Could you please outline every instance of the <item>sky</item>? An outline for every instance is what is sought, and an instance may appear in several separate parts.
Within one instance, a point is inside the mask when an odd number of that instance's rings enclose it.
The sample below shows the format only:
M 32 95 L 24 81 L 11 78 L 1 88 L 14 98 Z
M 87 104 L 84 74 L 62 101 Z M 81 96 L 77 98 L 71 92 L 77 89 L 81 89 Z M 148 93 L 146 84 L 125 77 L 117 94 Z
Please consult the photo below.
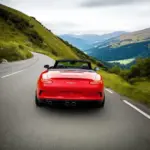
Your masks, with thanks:
M 29 16 L 33 16 L 49 29 L 56 34 L 104 34 L 116 31 L 126 31 L 130 32 L 139 30 L 150 27 L 150 0 L 0 0 L 0 3 L 4 4 L 11 7 L 21 11 Z

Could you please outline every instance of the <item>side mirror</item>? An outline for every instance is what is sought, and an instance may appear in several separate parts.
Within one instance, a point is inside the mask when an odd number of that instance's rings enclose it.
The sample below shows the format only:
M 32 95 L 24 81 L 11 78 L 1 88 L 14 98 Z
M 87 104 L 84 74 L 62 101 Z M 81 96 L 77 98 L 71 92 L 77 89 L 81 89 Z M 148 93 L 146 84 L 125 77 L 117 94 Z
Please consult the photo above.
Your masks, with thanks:
M 44 65 L 44 68 L 49 69 L 51 67 L 48 65 Z
M 101 69 L 99 67 L 95 67 L 94 70 L 95 71 L 99 71 Z

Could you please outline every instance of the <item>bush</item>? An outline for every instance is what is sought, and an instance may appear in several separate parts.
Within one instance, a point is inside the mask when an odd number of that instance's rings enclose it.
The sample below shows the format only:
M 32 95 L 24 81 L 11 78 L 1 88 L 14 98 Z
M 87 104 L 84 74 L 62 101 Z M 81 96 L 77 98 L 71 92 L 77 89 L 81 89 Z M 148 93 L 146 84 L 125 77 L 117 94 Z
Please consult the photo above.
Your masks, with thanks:
M 29 30 L 24 33 L 27 35 L 28 35 L 29 40 L 35 44 L 41 47 L 42 47 L 43 43 L 43 38 L 34 30 Z
M 120 70 L 120 76 L 123 78 L 128 81 L 129 70 Z
M 116 65 L 110 69 L 109 70 L 110 73 L 120 74 L 121 69 L 120 68 L 120 67 Z
M 22 60 L 25 59 L 30 58 L 32 57 L 32 53 L 31 53 L 27 50 L 29 49 L 28 47 L 24 48 L 25 46 L 17 43 L 15 42 L 10 41 L 12 42 L 6 42 L 8 43 L 0 41 L 0 60 L 5 59 L 8 61 Z
M 137 62 L 133 65 L 131 67 L 129 70 L 125 69 L 127 70 L 123 69 L 125 70 L 119 68 L 119 66 L 115 66 L 110 69 L 109 70 L 110 73 L 114 73 L 119 75 L 131 83 L 135 82 L 134 81 L 134 78 L 149 78 L 150 80 L 150 58 L 139 58 L 135 61 Z
M 136 60 L 136 64 L 132 66 L 130 70 L 129 69 L 128 78 L 130 79 L 138 77 L 148 77 L 149 79 L 150 75 L 150 68 L 149 70 L 150 66 L 150 58 L 144 58 L 142 59 L 140 58 Z
M 23 45 L 19 45 L 20 50 L 21 49 L 24 49 L 24 46 Z
M 56 56 L 58 56 L 58 55 L 57 51 L 52 50 L 52 54 Z

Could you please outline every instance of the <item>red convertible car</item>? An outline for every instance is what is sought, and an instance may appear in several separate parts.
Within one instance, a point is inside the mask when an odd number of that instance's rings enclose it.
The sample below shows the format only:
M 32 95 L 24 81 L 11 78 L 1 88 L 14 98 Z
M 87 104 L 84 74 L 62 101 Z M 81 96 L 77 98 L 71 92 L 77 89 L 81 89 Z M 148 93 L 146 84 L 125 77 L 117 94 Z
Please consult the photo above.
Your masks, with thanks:
M 52 105 L 53 104 L 57 103 L 61 103 L 67 106 L 75 106 L 79 103 L 95 103 L 97 107 L 104 107 L 105 100 L 104 89 L 104 85 L 102 77 L 97 73 L 96 72 L 99 68 L 92 69 L 91 64 L 89 61 L 81 60 L 57 60 L 54 65 L 54 66 L 50 67 L 49 65 L 45 65 L 46 71 L 42 72 L 38 80 L 35 98 L 35 102 L 37 106 L 41 106 L 45 103 Z

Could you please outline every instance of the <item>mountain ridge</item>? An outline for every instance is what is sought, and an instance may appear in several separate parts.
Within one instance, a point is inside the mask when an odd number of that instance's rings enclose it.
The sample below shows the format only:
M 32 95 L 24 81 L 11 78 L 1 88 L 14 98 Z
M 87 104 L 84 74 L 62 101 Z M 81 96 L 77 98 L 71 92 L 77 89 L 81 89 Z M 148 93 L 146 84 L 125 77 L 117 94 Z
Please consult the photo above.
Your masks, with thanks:
M 92 48 L 92 47 L 95 43 L 102 42 L 111 38 L 118 37 L 118 36 L 126 33 L 125 31 L 118 31 L 110 33 L 100 35 L 96 34 L 82 34 L 78 35 L 72 34 L 63 34 L 58 36 L 65 40 L 69 42 L 71 44 L 84 51 L 85 50 L 91 48 Z
M 128 59 L 141 57 L 145 58 L 150 56 L 150 28 L 146 28 L 146 29 L 141 30 L 125 34 L 119 36 L 114 38 L 109 39 L 103 42 L 99 43 L 95 46 L 92 47 L 94 48 L 91 48 L 85 51 L 85 52 L 91 56 L 96 57 L 96 59 L 101 59 L 104 61 L 114 61 L 123 59 Z

